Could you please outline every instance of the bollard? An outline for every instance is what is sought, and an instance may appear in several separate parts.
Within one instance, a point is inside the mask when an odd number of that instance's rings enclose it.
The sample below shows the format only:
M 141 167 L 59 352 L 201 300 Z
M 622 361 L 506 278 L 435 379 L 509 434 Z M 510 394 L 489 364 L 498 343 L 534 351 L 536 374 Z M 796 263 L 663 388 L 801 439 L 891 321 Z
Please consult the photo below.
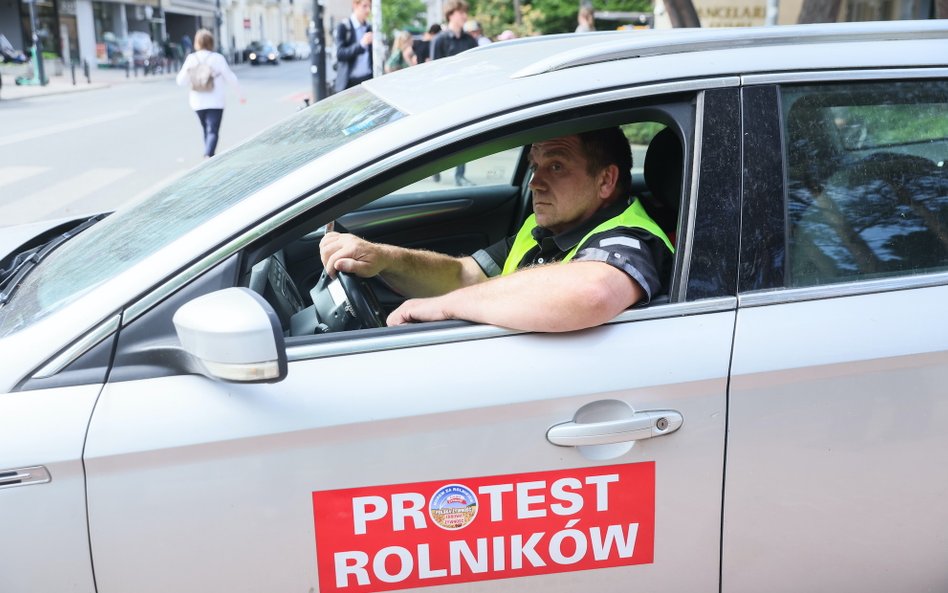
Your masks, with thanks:
M 87 84 L 91 84 L 90 71 L 88 60 L 83 60 L 83 65 L 84 75 L 87 81 Z
M 131 64 L 128 62 L 126 62 L 125 65 L 126 74 L 126 78 L 130 78 L 131 74 L 130 72 L 131 68 Z
M 71 73 L 72 85 L 76 87 L 76 65 L 75 61 L 71 61 L 70 67 Z

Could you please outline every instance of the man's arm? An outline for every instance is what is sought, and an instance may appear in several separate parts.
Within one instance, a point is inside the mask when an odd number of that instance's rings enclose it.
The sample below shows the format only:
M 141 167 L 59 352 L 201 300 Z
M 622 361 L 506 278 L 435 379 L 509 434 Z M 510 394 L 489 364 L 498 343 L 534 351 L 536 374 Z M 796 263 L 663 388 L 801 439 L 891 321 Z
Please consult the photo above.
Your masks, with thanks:
M 320 243 L 320 255 L 325 268 L 333 276 L 340 271 L 366 278 L 378 275 L 400 294 L 411 297 L 426 297 L 442 295 L 458 288 L 475 284 L 488 279 L 472 257 L 457 258 L 431 251 L 408 249 L 395 246 L 369 242 L 350 234 L 331 232 L 325 235 Z
M 557 332 L 571 331 L 601 325 L 643 298 L 645 294 L 640 285 L 624 272 L 608 264 L 594 261 L 577 261 L 564 264 L 551 264 L 530 268 L 459 289 L 439 297 L 408 300 L 389 315 L 387 325 L 399 325 L 413 322 L 461 319 L 526 331 Z
M 430 60 L 434 60 L 439 59 L 445 56 L 444 50 L 442 46 L 444 42 L 444 35 L 439 34 L 431 40 Z
M 338 24 L 335 30 L 334 41 L 336 48 L 336 55 L 337 61 L 349 63 L 359 54 L 363 52 L 364 48 L 360 44 L 353 33 L 351 43 L 347 44 L 346 40 L 349 35 L 351 24 L 346 20 Z

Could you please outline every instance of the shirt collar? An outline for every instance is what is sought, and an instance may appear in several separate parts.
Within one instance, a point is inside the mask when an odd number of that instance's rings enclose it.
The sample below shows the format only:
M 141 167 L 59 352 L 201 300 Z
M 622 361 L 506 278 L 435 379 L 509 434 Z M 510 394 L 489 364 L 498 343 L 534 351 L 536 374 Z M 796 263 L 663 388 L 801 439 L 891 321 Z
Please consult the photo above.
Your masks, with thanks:
M 538 226 L 532 230 L 533 239 L 541 245 L 544 239 L 551 239 L 560 251 L 566 252 L 574 247 L 593 229 L 602 223 L 622 213 L 628 206 L 626 200 L 617 199 L 610 205 L 597 211 L 588 220 L 574 228 L 555 235 L 548 229 Z
M 350 15 L 350 20 L 354 28 L 358 29 L 358 28 L 367 26 L 368 22 L 364 23 L 360 22 L 357 18 L 354 13 Z

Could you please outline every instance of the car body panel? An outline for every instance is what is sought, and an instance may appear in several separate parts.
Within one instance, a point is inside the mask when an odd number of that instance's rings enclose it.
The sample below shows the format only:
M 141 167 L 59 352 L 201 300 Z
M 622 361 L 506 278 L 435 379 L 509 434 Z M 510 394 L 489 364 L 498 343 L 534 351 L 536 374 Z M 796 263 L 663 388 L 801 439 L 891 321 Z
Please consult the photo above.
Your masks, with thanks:
M 587 332 L 559 335 L 517 335 L 441 345 L 291 362 L 287 380 L 276 385 L 230 386 L 194 376 L 107 385 L 91 425 L 86 455 L 89 488 L 91 536 L 99 592 L 224 589 L 233 590 L 308 590 L 317 586 L 311 494 L 315 491 L 439 480 L 443 481 L 618 463 L 656 461 L 655 564 L 573 572 L 536 579 L 535 587 L 563 591 L 584 589 L 596 582 L 602 590 L 623 590 L 626 579 L 699 591 L 716 589 L 725 391 L 734 312 L 613 323 Z M 641 410 L 672 406 L 683 414 L 686 424 L 675 433 L 638 443 L 620 460 L 590 461 L 574 449 L 552 446 L 544 436 L 551 425 L 569 420 L 581 405 L 602 399 L 620 399 Z M 519 581 L 488 580 L 467 584 L 467 590 L 500 591 Z M 673 346 L 695 363 L 674 371 L 665 355 Z M 585 374 L 592 364 L 624 369 L 624 373 Z M 490 361 L 494 369 L 483 374 L 469 370 L 473 361 Z M 121 553 L 130 545 L 138 551 L 132 559 Z M 629 345 L 621 350 L 602 346 L 616 342 Z M 537 365 L 548 367 L 540 374 L 528 371 Z M 575 355 L 561 357 L 564 347 Z
M 12 484 L 0 480 L 0 522 L 4 526 L 0 544 L 0 591 L 70 591 L 94 593 L 95 589 L 90 559 L 85 500 L 85 483 L 82 458 L 86 430 L 101 384 L 0 395 L 0 476 L 18 470 L 36 476 L 39 472 L 31 468 L 40 467 L 47 472 L 47 480 Z M 56 570 L 50 570 L 50 559 L 55 559 Z
M 948 449 L 948 437 L 940 424 L 948 417 L 948 333 L 923 331 L 934 320 L 942 318 L 948 287 L 939 286 L 742 308 L 738 314 L 730 393 L 728 453 L 725 498 L 723 591 L 756 591 L 765 577 L 773 591 L 849 588 L 855 576 L 881 590 L 924 591 L 934 582 L 948 580 L 948 571 L 941 559 L 948 513 L 942 501 L 946 486 L 940 452 Z

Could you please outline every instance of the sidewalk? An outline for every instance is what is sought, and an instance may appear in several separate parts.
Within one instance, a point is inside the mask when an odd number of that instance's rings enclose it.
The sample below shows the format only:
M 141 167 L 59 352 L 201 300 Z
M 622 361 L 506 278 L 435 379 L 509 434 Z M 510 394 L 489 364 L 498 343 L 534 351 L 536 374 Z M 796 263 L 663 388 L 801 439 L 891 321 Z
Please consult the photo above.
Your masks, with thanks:
M 2 85 L 0 89 L 0 104 L 4 101 L 100 89 L 122 84 L 132 84 L 174 79 L 178 71 L 145 76 L 140 68 L 137 74 L 133 71 L 127 72 L 120 68 L 91 68 L 88 82 L 81 67 L 76 67 L 75 86 L 73 83 L 71 71 L 67 67 L 60 76 L 48 76 L 48 84 L 43 86 L 37 85 L 15 85 L 15 77 L 25 73 L 30 76 L 33 70 L 26 65 L 4 65 L 0 70 Z

